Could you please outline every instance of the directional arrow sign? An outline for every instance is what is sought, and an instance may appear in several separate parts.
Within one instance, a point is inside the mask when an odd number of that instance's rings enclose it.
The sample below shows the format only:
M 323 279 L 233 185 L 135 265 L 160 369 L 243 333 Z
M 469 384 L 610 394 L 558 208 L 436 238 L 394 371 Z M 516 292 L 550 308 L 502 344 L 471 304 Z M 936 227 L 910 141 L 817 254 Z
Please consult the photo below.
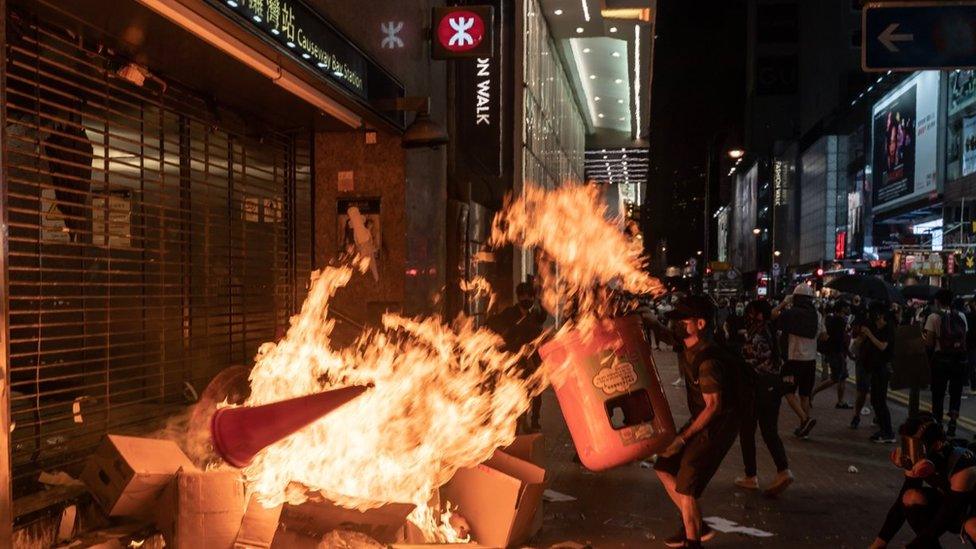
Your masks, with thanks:
M 910 71 L 928 69 L 976 68 L 976 1 L 962 1 L 926 2 L 868 3 L 863 7 L 862 28 L 862 68 L 867 71 Z

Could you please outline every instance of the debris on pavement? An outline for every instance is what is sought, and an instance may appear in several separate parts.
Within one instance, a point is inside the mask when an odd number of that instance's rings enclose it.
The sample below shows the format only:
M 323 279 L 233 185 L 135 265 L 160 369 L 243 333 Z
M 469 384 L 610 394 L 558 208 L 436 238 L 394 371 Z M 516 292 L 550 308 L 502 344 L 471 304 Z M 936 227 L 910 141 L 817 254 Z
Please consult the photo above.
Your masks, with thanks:
M 705 517 L 703 521 L 709 525 L 713 530 L 724 533 L 734 533 L 741 534 L 753 537 L 761 538 L 774 537 L 773 533 L 751 527 L 743 526 L 733 521 L 720 517 Z
M 656 461 L 656 455 L 650 457 L 650 459 L 641 461 L 640 464 L 640 468 L 645 469 L 649 469 L 653 468 L 654 464 Z
M 574 497 L 551 489 L 546 489 L 543 493 L 543 500 L 547 502 L 569 502 L 578 500 Z
M 859 471 L 857 467 L 853 465 L 850 465 L 847 470 L 848 473 L 855 474 L 859 473 Z

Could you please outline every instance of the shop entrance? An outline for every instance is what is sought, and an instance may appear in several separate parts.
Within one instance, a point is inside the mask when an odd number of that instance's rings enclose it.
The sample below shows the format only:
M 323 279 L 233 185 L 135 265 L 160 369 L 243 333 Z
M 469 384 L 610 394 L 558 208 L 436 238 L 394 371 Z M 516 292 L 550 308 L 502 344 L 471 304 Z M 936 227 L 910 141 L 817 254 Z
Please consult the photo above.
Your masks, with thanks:
M 249 365 L 260 343 L 272 340 L 300 304 L 311 265 L 311 209 L 310 128 L 279 130 L 226 108 L 219 98 L 195 91 L 191 86 L 147 75 L 92 36 L 83 36 L 20 10 L 7 14 L 8 50 L 6 104 L 7 207 L 9 219 L 9 320 L 14 498 L 34 490 L 39 471 L 57 469 L 75 472 L 104 433 L 148 433 L 195 398 L 217 372 L 230 365 Z

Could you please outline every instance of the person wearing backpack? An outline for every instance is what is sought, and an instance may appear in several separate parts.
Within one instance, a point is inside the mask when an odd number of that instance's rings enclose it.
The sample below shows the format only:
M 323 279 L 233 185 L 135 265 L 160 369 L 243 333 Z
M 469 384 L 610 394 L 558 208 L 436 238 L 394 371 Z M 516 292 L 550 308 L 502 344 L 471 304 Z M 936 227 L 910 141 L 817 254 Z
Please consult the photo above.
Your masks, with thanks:
M 786 400 L 797 416 L 800 422 L 794 433 L 798 438 L 807 438 L 817 421 L 810 414 L 810 399 L 816 380 L 816 364 L 818 339 L 825 334 L 823 319 L 815 307 L 813 288 L 805 283 L 800 283 L 794 288 L 793 293 L 772 311 L 771 316 L 787 339 L 787 355 L 783 370 Z
M 709 297 L 692 295 L 680 298 L 669 315 L 672 335 L 678 350 L 678 362 L 684 383 L 690 417 L 669 446 L 659 454 L 653 468 L 667 493 L 681 513 L 682 525 L 674 535 L 663 541 L 667 547 L 701 548 L 701 542 L 713 536 L 714 532 L 703 522 L 699 499 L 734 443 L 739 431 L 740 378 L 744 369 L 744 362 L 736 363 L 732 354 L 709 339 L 708 334 L 709 325 L 714 322 L 714 309 Z
M 794 480 L 783 443 L 778 433 L 778 420 L 782 397 L 781 367 L 782 363 L 777 347 L 776 339 L 769 324 L 771 311 L 769 303 L 764 300 L 757 300 L 748 304 L 745 310 L 746 328 L 741 349 L 742 357 L 752 370 L 746 390 L 746 401 L 742 402 L 740 440 L 745 476 L 735 479 L 736 486 L 756 491 L 759 487 L 757 473 L 755 433 L 758 427 L 767 448 L 777 469 L 777 475 L 764 492 L 766 496 L 773 497 L 783 492 Z
M 936 293 L 935 310 L 927 317 L 924 327 L 926 344 L 932 352 L 931 375 L 932 415 L 941 424 L 943 420 L 944 402 L 947 390 L 949 395 L 949 421 L 946 427 L 946 434 L 951 437 L 955 436 L 956 425 L 961 403 L 962 391 L 967 379 L 965 363 L 966 343 L 968 327 L 965 316 L 958 311 L 952 309 L 953 293 L 947 289 L 943 289 Z

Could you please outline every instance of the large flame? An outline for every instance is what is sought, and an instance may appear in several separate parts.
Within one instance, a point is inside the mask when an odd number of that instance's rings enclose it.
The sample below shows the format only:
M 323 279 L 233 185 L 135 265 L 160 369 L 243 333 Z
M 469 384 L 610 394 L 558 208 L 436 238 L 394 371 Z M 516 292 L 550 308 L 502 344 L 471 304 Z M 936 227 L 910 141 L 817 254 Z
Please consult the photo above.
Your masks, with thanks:
M 329 301 L 355 274 L 351 267 L 328 267 L 314 274 L 308 297 L 282 340 L 262 345 L 250 376 L 251 392 L 246 405 L 259 405 L 353 384 L 373 384 L 371 391 L 261 452 L 244 471 L 249 483 L 265 504 L 302 503 L 313 491 L 343 506 L 364 510 L 389 502 L 413 503 L 419 507 L 411 517 L 419 522 L 432 541 L 454 541 L 446 515 L 426 507 L 432 495 L 461 468 L 478 465 L 515 438 L 516 419 L 527 410 L 532 397 L 540 393 L 547 384 L 541 369 L 529 375 L 519 367 L 522 358 L 533 350 L 531 345 L 515 353 L 500 351 L 502 342 L 494 332 L 476 327 L 471 319 L 407 318 L 394 314 L 383 315 L 382 329 L 367 331 L 348 349 L 334 349 L 330 341 L 334 323 L 328 316 Z M 537 247 L 543 251 L 550 267 L 558 267 L 561 278 L 541 277 L 547 304 L 580 297 L 595 316 L 600 306 L 588 290 L 616 282 L 628 292 L 657 292 L 661 286 L 642 271 L 642 260 L 619 231 L 607 220 L 593 189 L 574 187 L 550 192 L 529 188 L 521 199 L 509 202 L 496 220 L 493 243 Z M 480 278 L 463 286 L 468 291 L 491 294 L 487 282 Z
M 529 185 L 519 197 L 507 200 L 503 209 L 494 219 L 490 244 L 495 247 L 510 244 L 525 248 L 535 248 L 540 251 L 537 264 L 543 303 L 547 310 L 566 314 L 571 320 L 568 326 L 585 329 L 596 319 L 607 315 L 611 304 L 605 291 L 610 288 L 633 294 L 659 294 L 666 291 L 661 283 L 646 272 L 642 247 L 634 244 L 607 216 L 607 207 L 601 200 L 599 188 L 595 186 L 564 186 L 552 191 Z

